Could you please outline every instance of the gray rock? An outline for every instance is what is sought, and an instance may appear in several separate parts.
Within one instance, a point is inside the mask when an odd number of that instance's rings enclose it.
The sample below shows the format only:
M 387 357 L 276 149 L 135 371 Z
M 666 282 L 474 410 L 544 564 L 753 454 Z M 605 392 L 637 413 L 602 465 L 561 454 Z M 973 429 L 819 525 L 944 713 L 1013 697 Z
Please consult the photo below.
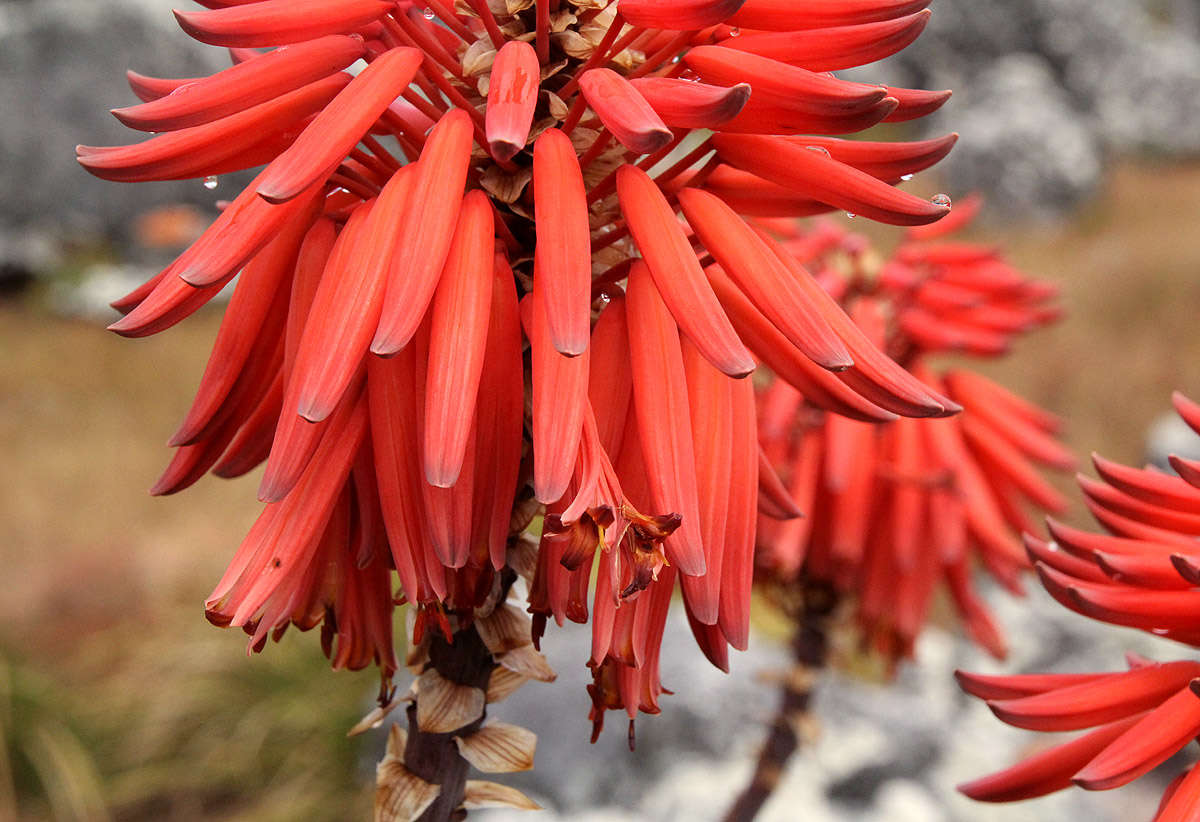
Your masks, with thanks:
M 955 635 L 930 627 L 918 643 L 918 663 L 903 666 L 896 681 L 885 687 L 836 673 L 824 677 L 817 691 L 815 709 L 822 728 L 819 739 L 794 757 L 781 783 L 759 817 L 762 822 L 850 822 L 1016 822 L 1027 819 L 1088 819 L 1093 822 L 1148 818 L 1173 771 L 1170 765 L 1115 793 L 1094 794 L 1072 789 L 1018 805 L 987 805 L 967 800 L 953 786 L 1010 765 L 1048 737 L 1002 725 L 981 701 L 964 696 L 950 675 L 954 668 L 990 672 L 1121 670 L 1126 649 L 1165 660 L 1187 656 L 1187 650 L 1135 631 L 1101 625 L 1067 612 L 1037 588 L 1022 602 L 990 590 L 988 596 L 1013 640 L 1012 658 L 1000 665 Z M 580 692 L 588 678 L 580 659 L 588 645 L 586 628 L 551 629 L 545 648 L 561 678 L 551 686 L 530 684 L 489 711 L 496 718 L 533 728 L 539 737 L 535 771 L 502 779 L 525 790 L 549 808 L 537 819 L 600 822 L 718 821 L 748 780 L 764 730 L 776 707 L 777 691 L 756 674 L 780 669 L 786 659 L 782 648 L 757 638 L 748 654 L 734 655 L 734 673 L 727 677 L 712 669 L 691 645 L 684 622 L 672 616 L 664 649 L 664 683 L 678 692 L 662 698 L 662 715 L 638 718 L 638 752 L 626 751 L 622 716 L 610 714 L 611 727 L 595 747 L 586 745 L 588 699 Z M 518 822 L 532 817 L 504 811 L 478 812 L 482 822 Z
M 941 169 L 951 191 L 984 190 L 995 208 L 1009 212 L 1057 212 L 1077 202 L 1098 184 L 1104 157 L 1130 152 L 1167 157 L 1187 157 L 1200 153 L 1200 7 L 1194 0 L 1169 0 L 1153 3 L 1138 0 L 1002 0 L 985 4 L 966 0 L 938 0 L 925 33 L 897 56 L 853 75 L 875 82 L 955 90 L 955 96 L 942 112 L 922 125 L 930 133 L 961 132 L 962 138 Z
M 157 76 L 176 77 L 205 74 L 228 65 L 228 56 L 223 50 L 202 46 L 189 39 L 174 23 L 167 0 L 109 0 L 100 4 L 83 0 L 39 0 L 35 2 L 5 3 L 0 9 L 0 108 L 7 115 L 0 131 L 0 185 L 6 193 L 0 206 L 0 228 L 23 231 L 52 231 L 60 236 L 113 233 L 127 224 L 135 214 L 163 203 L 186 202 L 211 205 L 217 196 L 195 181 L 136 184 L 121 184 L 99 180 L 84 172 L 75 161 L 75 144 L 116 145 L 140 141 L 145 136 L 123 127 L 106 109 L 137 102 L 125 83 L 126 68 Z

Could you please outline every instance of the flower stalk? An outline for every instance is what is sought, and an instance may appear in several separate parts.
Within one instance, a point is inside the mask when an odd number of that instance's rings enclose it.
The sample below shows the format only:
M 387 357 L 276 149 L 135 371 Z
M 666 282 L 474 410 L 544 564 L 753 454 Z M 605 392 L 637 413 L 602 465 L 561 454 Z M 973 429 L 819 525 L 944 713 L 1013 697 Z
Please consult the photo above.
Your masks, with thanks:
M 813 724 L 811 709 L 814 685 L 827 664 L 829 655 L 829 633 L 840 598 L 833 585 L 818 582 L 804 586 L 794 618 L 795 630 L 789 644 L 793 664 L 783 675 L 780 687 L 779 708 L 773 719 L 750 780 L 724 817 L 724 822 L 751 822 L 776 790 L 790 760 L 804 740 L 806 732 Z

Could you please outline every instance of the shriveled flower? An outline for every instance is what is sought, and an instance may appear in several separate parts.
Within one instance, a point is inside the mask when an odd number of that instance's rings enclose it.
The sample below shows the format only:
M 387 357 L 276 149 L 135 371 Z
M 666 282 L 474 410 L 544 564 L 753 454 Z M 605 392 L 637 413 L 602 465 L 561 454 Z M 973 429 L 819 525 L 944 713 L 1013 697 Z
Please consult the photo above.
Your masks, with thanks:
M 820 410 L 823 386 L 777 380 L 764 390 L 760 407 L 760 435 L 771 507 L 765 508 L 758 532 L 759 558 L 767 580 L 825 584 L 854 600 L 863 641 L 891 662 L 911 654 L 938 585 L 945 584 L 970 636 L 995 655 L 1004 656 L 1006 643 L 970 580 L 975 559 L 1007 588 L 1020 593 L 1019 572 L 1028 565 L 1016 535 L 1031 526 L 1028 510 L 1062 511 L 1067 502 L 1038 472 L 1038 467 L 1062 470 L 1073 467 L 1073 457 L 1055 438 L 1059 421 L 992 381 L 963 367 L 937 372 L 929 360 L 947 350 L 983 357 L 1004 354 L 1013 338 L 1058 316 L 1054 289 L 1011 268 L 993 247 L 939 239 L 970 220 L 979 208 L 972 198 L 947 220 L 913 234 L 885 260 L 859 237 L 830 224 L 790 235 L 786 247 L 812 268 L 872 341 L 921 379 L 962 405 L 962 414 L 946 419 L 888 419 L 887 410 L 857 397 L 838 414 Z M 777 520 L 793 503 L 808 516 L 790 520 Z
M 1169 458 L 1177 476 L 1152 468 L 1127 467 L 1094 455 L 1092 460 L 1101 480 L 1078 476 L 1087 506 L 1108 534 L 1094 534 L 1048 519 L 1049 542 L 1027 535 L 1026 546 L 1045 588 L 1063 606 L 1093 619 L 1139 629 L 1194 646 L 1200 646 L 1200 548 L 1200 463 L 1176 456 Z M 1092 730 L 1076 739 L 1048 749 L 1008 769 L 959 787 L 967 796 L 984 801 L 1007 801 L 1043 795 L 1075 784 L 1089 790 L 1104 790 L 1128 784 L 1188 746 L 1200 732 L 1200 662 L 1193 660 L 1157 663 L 1130 655 L 1128 673 L 1026 675 L 994 677 L 958 672 L 963 689 L 985 700 L 1003 722 L 1038 731 Z M 1200 771 L 1193 763 L 1169 785 L 1154 820 L 1182 822 L 1200 814 Z M 1176 410 L 1190 427 L 1200 433 L 1200 406 L 1178 393 L 1173 397 Z
M 532 575 L 530 604 L 539 632 L 548 618 L 586 620 L 593 565 L 593 717 L 598 727 L 607 708 L 657 711 L 657 653 L 675 579 L 705 649 L 718 663 L 727 643 L 745 648 L 760 468 L 755 445 L 755 396 L 747 376 L 761 361 L 825 388 L 810 401 L 827 409 L 869 408 L 871 417 L 943 416 L 959 407 L 881 353 L 785 247 L 751 219 L 841 209 L 899 225 L 926 225 L 950 213 L 947 201 L 916 197 L 892 186 L 944 157 L 956 135 L 913 143 L 857 142 L 828 137 L 929 114 L 950 94 L 845 82 L 831 72 L 888 56 L 916 38 L 928 20 L 927 0 L 683 0 L 460 1 L 414 4 L 378 0 L 204 0 L 208 10 L 175 13 L 182 27 L 200 42 L 229 47 L 236 65 L 204 79 L 129 78 L 144 103 L 114 112 L 124 123 L 156 135 L 134 146 L 78 149 L 80 163 L 97 176 L 124 181 L 206 177 L 266 165 L 199 239 L 156 277 L 114 304 L 125 314 L 111 328 L 132 338 L 159 332 L 192 314 L 241 272 L 194 404 L 173 439 L 177 454 L 153 492 L 181 491 L 208 471 L 231 478 L 266 462 L 259 495 L 267 505 L 206 604 L 211 621 L 249 631 L 256 650 L 288 628 L 324 624 L 334 663 L 355 668 L 375 659 L 384 674 L 383 704 L 391 705 L 391 569 L 416 616 L 413 645 L 436 649 L 413 667 L 456 684 L 476 703 L 489 686 L 483 667 L 464 679 L 453 653 L 480 652 L 494 677 L 553 677 L 531 647 L 497 650 L 479 637 L 520 574 Z M 461 784 L 430 800 L 452 809 L 469 800 Z M 529 549 L 538 521 L 543 524 L 536 556 Z

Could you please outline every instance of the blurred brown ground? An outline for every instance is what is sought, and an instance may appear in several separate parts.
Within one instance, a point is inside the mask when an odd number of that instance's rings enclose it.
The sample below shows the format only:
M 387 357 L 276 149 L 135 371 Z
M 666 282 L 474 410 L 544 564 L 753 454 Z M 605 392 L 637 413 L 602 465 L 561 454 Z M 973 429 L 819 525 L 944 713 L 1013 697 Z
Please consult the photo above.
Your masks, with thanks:
M 0 566 L 8 583 L 0 608 L 0 817 L 87 819 L 361 819 L 369 805 L 369 775 L 342 737 L 373 689 L 372 677 L 324 671 L 314 637 L 294 637 L 247 662 L 240 635 L 211 628 L 202 617 L 202 601 L 258 511 L 255 477 L 229 482 L 206 478 L 178 497 L 151 499 L 146 492 L 170 456 L 164 444 L 189 404 L 220 317 L 207 312 L 156 338 L 123 341 L 94 324 L 57 318 L 31 301 L 0 306 L 0 437 L 6 477 L 0 497 Z M 1056 224 L 979 230 L 973 237 L 999 244 L 1022 270 L 1061 284 L 1067 316 L 1060 324 L 1022 341 L 1009 359 L 983 369 L 1067 419 L 1069 442 L 1083 455 L 1094 449 L 1122 462 L 1141 460 L 1145 430 L 1167 408 L 1173 387 L 1199 394 L 1200 313 L 1200 164 L 1118 166 L 1101 194 L 1081 212 Z

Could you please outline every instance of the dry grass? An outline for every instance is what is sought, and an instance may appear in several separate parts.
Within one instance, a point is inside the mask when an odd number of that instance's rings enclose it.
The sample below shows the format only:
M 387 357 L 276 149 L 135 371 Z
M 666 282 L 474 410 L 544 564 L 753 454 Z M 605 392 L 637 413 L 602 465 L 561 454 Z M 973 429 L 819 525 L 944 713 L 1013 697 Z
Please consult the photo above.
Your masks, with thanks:
M 180 498 L 152 499 L 145 492 L 171 455 L 163 445 L 189 403 L 219 319 L 203 313 L 160 338 L 126 342 L 91 324 L 54 318 L 33 305 L 0 307 L 0 436 L 9 479 L 0 498 L 0 560 L 11 583 L 0 603 L 0 818 L 84 820 L 337 819 L 364 817 L 368 780 L 343 732 L 363 713 L 376 681 L 366 676 L 329 672 L 313 636 L 292 637 L 247 661 L 242 633 L 213 629 L 203 618 L 202 601 L 261 507 L 254 500 L 255 479 L 229 482 L 206 478 Z
M 190 401 L 218 320 L 204 314 L 155 339 L 125 342 L 90 324 L 57 319 L 32 305 L 0 306 L 0 435 L 8 480 L 0 497 L 0 562 L 10 583 L 0 605 L 0 813 L 6 819 L 18 799 L 23 817 L 171 819 L 362 818 L 365 775 L 354 771 L 354 752 L 340 737 L 371 687 L 367 679 L 325 672 L 312 637 L 303 637 L 247 662 L 238 636 L 209 627 L 201 617 L 201 601 L 257 512 L 253 480 L 230 483 L 206 478 L 178 499 L 150 499 L 145 492 L 170 457 L 163 444 Z M 1060 225 L 981 231 L 977 236 L 1000 243 L 1022 269 L 1061 283 L 1069 315 L 1058 327 L 1024 341 L 1010 360 L 988 368 L 1016 389 L 1067 417 L 1073 446 L 1136 462 L 1149 421 L 1167 408 L 1172 387 L 1200 392 L 1200 377 L 1190 367 L 1200 353 L 1200 335 L 1192 320 L 1200 306 L 1200 239 L 1192 228 L 1200 208 L 1200 167 L 1124 166 L 1086 212 Z

